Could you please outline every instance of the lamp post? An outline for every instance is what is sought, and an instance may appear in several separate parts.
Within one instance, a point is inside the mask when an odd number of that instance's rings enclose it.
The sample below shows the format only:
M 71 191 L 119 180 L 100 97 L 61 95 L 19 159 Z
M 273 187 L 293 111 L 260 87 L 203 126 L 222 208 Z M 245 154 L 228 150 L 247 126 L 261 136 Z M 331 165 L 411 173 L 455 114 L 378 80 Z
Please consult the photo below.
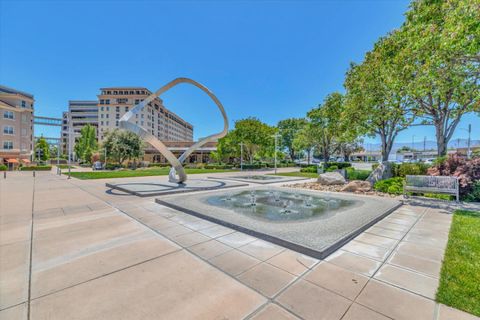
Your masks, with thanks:
M 276 133 L 273 135 L 275 143 L 274 156 L 274 171 L 275 169 L 274 173 L 277 174 L 277 139 L 280 135 L 277 133 Z
M 71 177 L 71 167 L 72 147 L 71 134 L 72 136 L 72 130 L 70 121 L 69 120 L 68 127 L 68 179 L 72 178 Z
M 242 142 L 240 143 L 241 151 L 241 155 L 240 162 L 241 168 L 240 168 L 242 172 L 243 170 L 243 147 L 244 143 Z

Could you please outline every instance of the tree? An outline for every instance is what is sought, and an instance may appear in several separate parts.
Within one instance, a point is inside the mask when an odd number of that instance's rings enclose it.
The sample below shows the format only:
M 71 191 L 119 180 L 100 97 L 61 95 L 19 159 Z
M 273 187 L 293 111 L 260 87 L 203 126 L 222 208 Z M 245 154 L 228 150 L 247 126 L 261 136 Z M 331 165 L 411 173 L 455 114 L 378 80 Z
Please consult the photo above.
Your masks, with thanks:
M 38 139 L 36 144 L 35 147 L 35 153 L 38 159 L 45 161 L 49 159 L 50 157 L 50 153 L 49 146 L 45 138 L 43 136 Z
M 293 143 L 295 150 L 304 150 L 307 154 L 307 164 L 310 164 L 312 151 L 315 147 L 319 148 L 321 141 L 321 136 L 318 128 L 308 121 L 304 126 L 298 133 L 295 137 Z
M 403 66 L 403 79 L 409 94 L 415 102 L 415 112 L 424 118 L 424 124 L 434 125 L 436 134 L 438 155 L 446 155 L 447 145 L 463 115 L 469 112 L 480 111 L 480 13 L 478 0 L 420 0 L 412 2 L 410 9 L 406 15 L 406 21 L 400 31 L 406 41 L 398 57 Z
M 260 158 L 273 155 L 274 143 L 273 135 L 276 129 L 268 125 L 253 117 L 248 118 L 236 121 L 234 129 L 229 132 L 226 136 L 220 139 L 217 148 L 220 158 L 231 157 L 240 157 L 240 143 L 243 143 L 244 159 L 251 163 L 256 157 L 260 157 Z
M 82 128 L 80 132 L 80 136 L 77 140 L 75 144 L 74 150 L 77 157 L 82 160 L 89 163 L 91 162 L 91 158 L 94 152 L 97 150 L 98 146 L 96 134 L 96 128 L 88 124 Z
M 335 142 L 339 142 L 346 136 L 341 130 L 346 127 L 342 122 L 343 118 L 344 104 L 344 97 L 341 93 L 335 92 L 326 97 L 322 105 L 309 111 L 307 114 L 308 119 L 310 123 L 309 129 L 315 131 L 323 157 L 324 161 L 329 161 L 330 155 L 336 151 L 338 146 L 335 145 Z
M 279 121 L 277 125 L 278 131 L 280 135 L 280 145 L 282 149 L 287 149 L 289 156 L 294 161 L 297 149 L 295 147 L 294 143 L 294 139 L 305 126 L 306 124 L 306 120 L 302 118 L 290 118 L 283 120 Z
M 120 165 L 127 160 L 136 159 L 142 156 L 143 150 L 143 144 L 140 138 L 133 132 L 116 129 L 110 132 L 107 132 L 102 145 L 107 154 L 107 158 L 111 159 Z
M 352 64 L 346 76 L 345 85 L 347 92 L 345 116 L 348 124 L 357 128 L 362 135 L 379 136 L 381 141 L 382 161 L 387 161 L 395 139 L 400 132 L 408 128 L 415 119 L 412 109 L 412 102 L 406 94 L 399 74 L 402 66 L 398 63 L 397 54 L 403 44 L 402 37 L 395 32 L 381 39 L 375 44 L 373 51 L 367 53 L 362 64 L 358 65 Z

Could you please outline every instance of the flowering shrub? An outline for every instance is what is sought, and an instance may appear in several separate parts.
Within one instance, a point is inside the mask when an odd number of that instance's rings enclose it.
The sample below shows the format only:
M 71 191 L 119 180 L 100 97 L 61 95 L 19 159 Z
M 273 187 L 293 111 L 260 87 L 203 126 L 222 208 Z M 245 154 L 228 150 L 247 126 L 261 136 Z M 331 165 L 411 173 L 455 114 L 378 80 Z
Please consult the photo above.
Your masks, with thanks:
M 474 186 L 480 179 L 480 157 L 478 157 L 468 160 L 458 154 L 451 154 L 442 162 L 428 169 L 428 174 L 435 176 L 454 176 L 459 178 L 460 194 L 463 199 L 468 199 L 471 201 L 480 201 L 480 199 L 471 199 L 473 196 L 467 196 L 474 191 Z

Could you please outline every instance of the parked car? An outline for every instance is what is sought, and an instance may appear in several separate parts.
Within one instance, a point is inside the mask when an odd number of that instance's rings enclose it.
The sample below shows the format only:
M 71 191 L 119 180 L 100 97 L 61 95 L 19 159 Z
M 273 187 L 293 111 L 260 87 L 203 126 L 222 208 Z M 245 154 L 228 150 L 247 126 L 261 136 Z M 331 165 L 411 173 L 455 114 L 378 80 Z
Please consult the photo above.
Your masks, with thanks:
M 104 164 L 102 162 L 98 161 L 97 161 L 93 163 L 92 168 L 94 170 L 100 170 L 104 169 Z

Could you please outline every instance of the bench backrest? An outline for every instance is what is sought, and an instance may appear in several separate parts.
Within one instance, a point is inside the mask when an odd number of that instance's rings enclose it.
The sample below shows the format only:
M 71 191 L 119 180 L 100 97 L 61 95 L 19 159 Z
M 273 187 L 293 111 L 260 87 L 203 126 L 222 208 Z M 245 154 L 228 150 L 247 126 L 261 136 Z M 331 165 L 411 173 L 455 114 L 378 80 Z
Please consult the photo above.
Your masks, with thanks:
M 437 189 L 447 191 L 447 190 L 456 191 L 458 190 L 458 177 L 442 176 L 433 176 L 411 175 L 406 175 L 406 186 L 410 187 L 427 188 Z

